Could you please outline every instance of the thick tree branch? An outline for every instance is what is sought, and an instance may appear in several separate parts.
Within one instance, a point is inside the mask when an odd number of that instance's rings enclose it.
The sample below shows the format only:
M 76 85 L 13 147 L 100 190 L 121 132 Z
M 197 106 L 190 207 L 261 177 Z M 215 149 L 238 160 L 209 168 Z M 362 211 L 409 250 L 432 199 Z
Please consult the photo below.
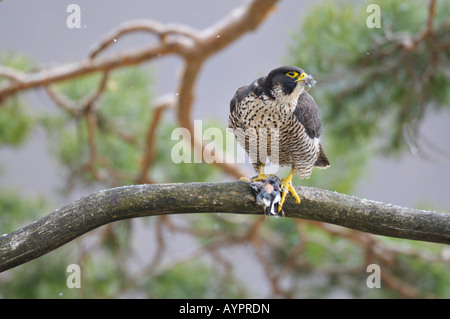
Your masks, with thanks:
M 84 197 L 66 206 L 23 228 L 0 237 L 0 272 L 14 267 L 43 255 L 98 227 L 115 221 L 139 217 L 172 214 L 202 213 L 215 212 L 243 214 L 264 214 L 261 206 L 256 205 L 248 183 L 244 182 L 229 182 L 227 183 L 203 183 L 144 185 L 126 186 L 104 190 Z M 320 189 L 304 187 L 295 187 L 303 200 L 299 206 L 289 197 L 284 207 L 286 217 L 319 221 L 339 225 L 374 234 L 416 240 L 450 244 L 450 214 L 405 208 L 367 200 Z

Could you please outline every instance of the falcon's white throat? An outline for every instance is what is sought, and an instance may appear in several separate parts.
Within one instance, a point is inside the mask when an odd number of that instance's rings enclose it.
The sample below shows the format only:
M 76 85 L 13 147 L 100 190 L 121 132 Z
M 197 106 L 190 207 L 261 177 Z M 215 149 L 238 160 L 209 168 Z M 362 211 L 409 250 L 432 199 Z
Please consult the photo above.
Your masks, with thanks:
M 289 106 L 289 108 L 290 112 L 294 112 L 298 102 L 298 99 L 301 93 L 303 93 L 304 89 L 304 85 L 303 85 L 299 82 L 291 94 L 287 95 L 283 93 L 281 86 L 275 86 L 271 92 L 272 94 L 278 101 L 282 106 Z

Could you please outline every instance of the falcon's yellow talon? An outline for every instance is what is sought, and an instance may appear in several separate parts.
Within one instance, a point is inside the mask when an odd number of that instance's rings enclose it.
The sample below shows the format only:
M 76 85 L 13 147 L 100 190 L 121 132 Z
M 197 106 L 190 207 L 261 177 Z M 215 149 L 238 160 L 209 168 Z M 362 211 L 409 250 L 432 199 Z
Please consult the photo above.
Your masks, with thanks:
M 277 207 L 278 212 L 280 212 L 285 201 L 286 195 L 287 192 L 283 191 L 282 192 L 281 199 L 279 203 L 278 208 Z
M 296 201 L 296 203 L 300 204 L 301 200 L 300 198 L 293 187 L 291 185 L 289 188 L 289 191 Z
M 257 177 L 250 179 L 244 177 L 239 178 L 243 181 L 250 182 L 259 181 L 267 179 L 267 177 L 264 173 L 264 166 L 266 165 L 261 165 L 260 167 L 260 171 Z
M 261 173 L 255 178 L 251 180 L 254 181 L 259 181 L 267 179 L 267 176 L 265 174 L 261 174 Z
M 292 178 L 295 173 L 293 169 L 289 174 L 286 178 L 281 180 L 281 185 L 282 193 L 280 202 L 278 206 L 278 211 L 281 211 L 283 205 L 285 201 L 286 196 L 289 191 L 299 205 L 301 201 L 300 198 L 296 192 L 292 185 Z

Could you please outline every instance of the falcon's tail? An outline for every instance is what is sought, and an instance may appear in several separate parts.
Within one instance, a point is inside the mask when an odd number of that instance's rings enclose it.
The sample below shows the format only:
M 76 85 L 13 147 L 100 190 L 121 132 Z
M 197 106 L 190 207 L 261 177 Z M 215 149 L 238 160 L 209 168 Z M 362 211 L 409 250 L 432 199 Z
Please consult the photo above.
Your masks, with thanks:
M 330 164 L 325 154 L 321 145 L 320 143 L 319 146 L 319 155 L 314 165 L 319 168 L 324 169 L 329 167 L 330 165 Z

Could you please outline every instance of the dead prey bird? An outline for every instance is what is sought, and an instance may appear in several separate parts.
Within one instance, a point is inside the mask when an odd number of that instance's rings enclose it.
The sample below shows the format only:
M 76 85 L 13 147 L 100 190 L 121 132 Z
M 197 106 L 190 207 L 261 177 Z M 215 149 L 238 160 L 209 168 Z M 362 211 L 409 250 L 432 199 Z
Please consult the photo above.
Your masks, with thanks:
M 275 176 L 270 176 L 265 179 L 255 180 L 257 181 L 252 181 L 250 185 L 253 193 L 256 198 L 256 203 L 263 206 L 264 210 L 264 214 L 266 218 L 270 215 L 280 216 L 284 216 L 284 210 L 279 211 L 278 208 L 280 204 L 281 198 L 281 181 L 279 177 Z

